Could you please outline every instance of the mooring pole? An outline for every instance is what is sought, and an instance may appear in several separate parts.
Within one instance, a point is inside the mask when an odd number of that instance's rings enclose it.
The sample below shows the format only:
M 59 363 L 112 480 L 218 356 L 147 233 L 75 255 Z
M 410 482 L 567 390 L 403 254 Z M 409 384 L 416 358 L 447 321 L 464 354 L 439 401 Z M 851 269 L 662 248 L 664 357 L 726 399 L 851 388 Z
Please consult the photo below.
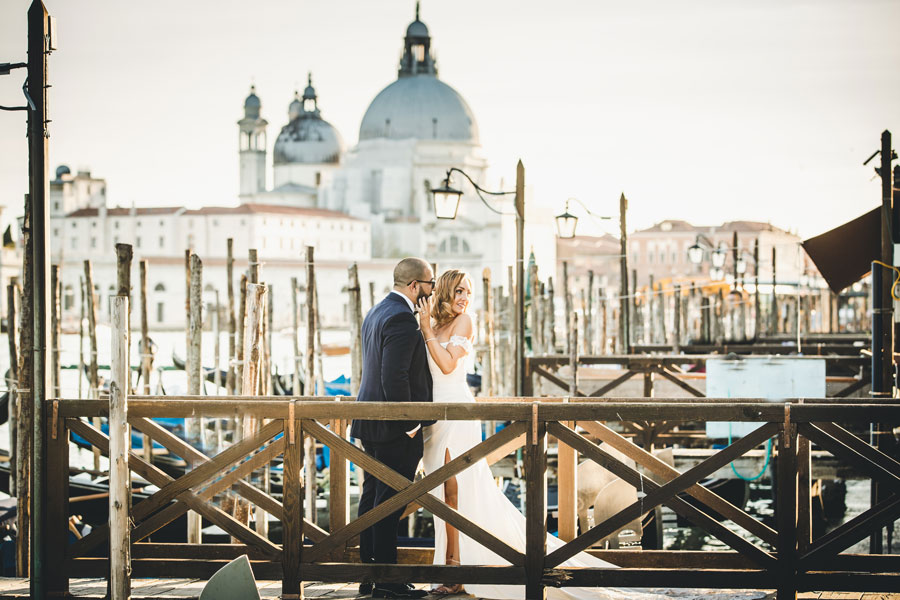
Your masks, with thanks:
M 523 164 L 520 159 L 517 164 L 517 169 L 515 198 L 516 212 L 516 256 L 515 325 L 515 384 L 514 388 L 516 396 L 521 396 L 524 388 L 524 329 L 525 325 L 524 316 L 525 311 L 524 302 L 524 231 L 525 209 L 524 195 L 525 191 L 525 173 Z
M 626 224 L 627 200 L 623 192 L 620 197 L 619 205 L 620 215 L 620 314 L 620 338 L 622 341 L 621 346 L 623 354 L 630 354 L 631 350 L 631 337 L 629 288 L 628 283 L 627 240 Z
M 32 547 L 31 594 L 33 598 L 43 600 L 47 593 L 46 583 L 49 571 L 59 565 L 45 565 L 46 461 L 45 416 L 44 412 L 49 384 L 47 363 L 47 310 L 50 290 L 48 285 L 49 259 L 47 232 L 49 187 L 47 164 L 48 153 L 47 76 L 47 57 L 50 47 L 48 12 L 40 0 L 34 0 L 28 12 L 28 73 L 27 90 L 31 109 L 28 114 L 29 172 L 29 192 L 31 200 L 30 224 L 33 238 L 33 294 L 30 300 L 33 304 L 33 354 L 32 399 L 34 408 L 33 433 L 32 503 L 31 532 Z

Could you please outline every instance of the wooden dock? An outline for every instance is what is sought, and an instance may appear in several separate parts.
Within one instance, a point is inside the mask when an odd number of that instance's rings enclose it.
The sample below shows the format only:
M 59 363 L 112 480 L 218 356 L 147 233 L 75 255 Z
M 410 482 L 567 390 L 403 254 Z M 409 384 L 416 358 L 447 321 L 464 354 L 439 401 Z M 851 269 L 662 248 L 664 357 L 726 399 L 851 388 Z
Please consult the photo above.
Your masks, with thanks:
M 197 579 L 151 579 L 132 579 L 132 600 L 158 599 L 173 600 L 193 600 L 198 598 L 206 580 Z M 345 599 L 370 598 L 370 596 L 358 596 L 358 583 L 330 583 L 312 582 L 304 585 L 304 596 L 308 598 Z M 797 595 L 800 600 L 900 600 L 900 594 L 889 593 L 829 592 L 802 592 Z M 107 584 L 105 579 L 91 578 L 89 579 L 72 579 L 70 585 L 71 597 L 87 600 L 105 600 Z M 29 598 L 29 580 L 20 578 L 0 578 L 0 600 L 16 600 Z M 281 581 L 258 581 L 257 584 L 262 600 L 276 600 L 280 598 Z M 433 598 L 462 598 L 479 600 L 467 593 L 449 596 L 429 596 Z M 775 596 L 774 591 L 768 590 L 764 600 L 773 600 Z

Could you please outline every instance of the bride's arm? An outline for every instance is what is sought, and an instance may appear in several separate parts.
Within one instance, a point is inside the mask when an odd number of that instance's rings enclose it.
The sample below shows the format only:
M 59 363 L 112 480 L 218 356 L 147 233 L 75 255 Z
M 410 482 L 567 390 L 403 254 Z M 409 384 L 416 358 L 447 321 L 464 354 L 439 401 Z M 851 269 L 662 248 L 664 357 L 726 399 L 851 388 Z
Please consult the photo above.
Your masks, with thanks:
M 445 349 L 438 341 L 431 325 L 430 300 L 422 299 L 419 303 L 418 308 L 420 319 L 420 327 L 426 341 L 426 347 L 432 358 L 444 374 L 448 374 L 454 371 L 460 359 L 467 354 L 466 347 L 450 343 Z M 466 314 L 461 314 L 453 323 L 450 335 L 462 336 L 466 338 L 471 338 L 473 330 L 472 319 Z

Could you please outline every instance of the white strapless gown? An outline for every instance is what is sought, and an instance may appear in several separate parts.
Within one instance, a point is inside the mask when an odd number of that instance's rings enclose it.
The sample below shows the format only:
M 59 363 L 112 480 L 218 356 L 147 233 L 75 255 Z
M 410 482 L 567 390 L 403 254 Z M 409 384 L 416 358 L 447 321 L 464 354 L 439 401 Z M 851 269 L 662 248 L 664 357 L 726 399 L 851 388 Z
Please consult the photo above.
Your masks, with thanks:
M 524 552 L 526 544 L 526 525 L 524 515 L 509 501 L 496 484 L 486 460 L 482 459 L 457 475 L 458 491 L 458 511 L 467 518 L 520 552 Z M 585 588 L 547 588 L 547 597 L 556 600 L 660 600 L 664 598 L 737 598 L 746 599 L 763 597 L 763 593 L 742 591 L 721 590 Z M 452 460 L 483 441 L 480 421 L 439 421 L 424 430 L 424 469 L 426 474 L 433 472 L 444 464 L 447 450 Z M 428 361 L 433 380 L 433 403 L 475 402 L 465 378 L 465 359 L 460 359 L 455 371 L 444 375 L 428 353 Z M 460 532 L 459 536 L 460 562 L 467 565 L 509 565 L 507 561 Z M 480 598 L 520 600 L 525 596 L 525 586 L 465 584 L 466 591 Z M 434 516 L 435 538 L 434 564 L 445 564 L 447 537 L 444 521 Z M 616 566 L 585 553 L 580 553 L 560 565 L 566 567 L 618 568 Z M 472 351 L 472 343 L 465 337 L 453 336 L 441 346 L 452 344 L 463 347 L 469 355 Z M 562 546 L 563 542 L 552 535 L 547 535 L 548 553 Z M 430 492 L 443 501 L 443 485 Z

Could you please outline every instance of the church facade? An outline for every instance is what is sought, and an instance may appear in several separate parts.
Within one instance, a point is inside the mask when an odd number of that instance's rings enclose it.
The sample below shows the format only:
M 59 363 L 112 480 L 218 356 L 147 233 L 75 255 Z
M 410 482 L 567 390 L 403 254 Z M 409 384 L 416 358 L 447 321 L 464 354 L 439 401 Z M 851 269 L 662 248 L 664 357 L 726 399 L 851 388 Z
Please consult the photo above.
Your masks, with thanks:
M 322 117 L 311 76 L 302 96 L 297 93 L 288 110 L 288 123 L 281 130 L 273 146 L 273 188 L 265 188 L 265 143 L 267 122 L 260 113 L 260 101 L 253 88 L 244 103 L 244 118 L 239 121 L 241 145 L 240 150 L 241 198 L 268 204 L 280 204 L 332 210 L 371 224 L 371 253 L 374 258 L 398 258 L 411 255 L 423 256 L 438 264 L 477 270 L 488 263 L 501 261 L 502 217 L 484 205 L 464 178 L 457 176 L 452 183 L 464 192 L 456 220 L 438 220 L 434 214 L 431 188 L 439 187 L 451 167 L 461 168 L 476 182 L 484 185 L 488 164 L 481 147 L 474 113 L 460 93 L 439 78 L 428 28 L 419 18 L 418 9 L 415 20 L 407 27 L 397 78 L 376 95 L 362 118 L 357 145 L 346 149 L 341 134 Z M 495 209 L 511 211 L 507 200 L 499 200 Z

